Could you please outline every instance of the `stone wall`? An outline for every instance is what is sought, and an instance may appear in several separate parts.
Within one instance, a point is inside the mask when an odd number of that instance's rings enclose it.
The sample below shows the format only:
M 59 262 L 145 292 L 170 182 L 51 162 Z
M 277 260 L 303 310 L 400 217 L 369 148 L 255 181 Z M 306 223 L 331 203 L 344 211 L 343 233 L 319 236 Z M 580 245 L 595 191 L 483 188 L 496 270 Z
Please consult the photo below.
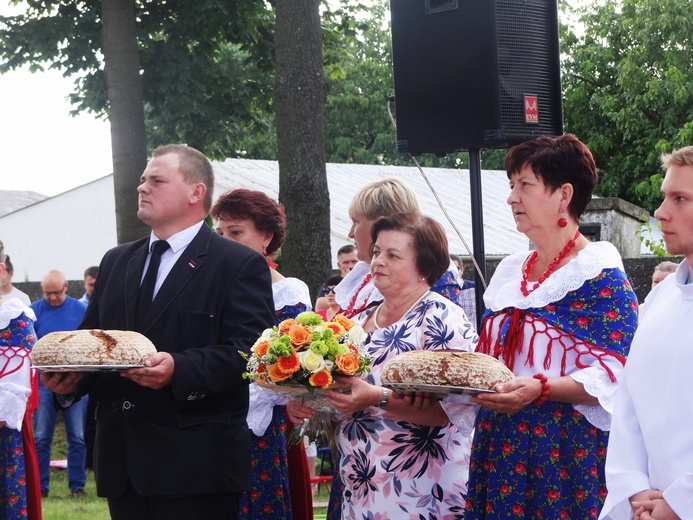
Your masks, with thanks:
M 607 241 L 612 243 L 624 259 L 640 258 L 641 243 L 639 237 L 639 231 L 643 223 L 649 216 L 648 212 L 622 199 L 605 197 L 592 199 L 580 219 L 580 231 L 586 236 L 594 241 Z

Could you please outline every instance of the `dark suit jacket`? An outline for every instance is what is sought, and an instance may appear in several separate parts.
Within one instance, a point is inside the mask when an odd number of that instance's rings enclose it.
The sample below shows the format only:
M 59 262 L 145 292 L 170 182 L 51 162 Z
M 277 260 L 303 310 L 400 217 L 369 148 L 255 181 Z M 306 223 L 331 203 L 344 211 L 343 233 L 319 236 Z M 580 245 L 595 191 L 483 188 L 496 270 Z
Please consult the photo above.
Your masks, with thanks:
M 97 427 L 94 461 L 98 496 L 114 497 L 124 493 L 129 478 L 136 491 L 145 496 L 240 492 L 247 489 L 251 478 L 249 433 L 247 428 L 248 384 L 242 377 L 246 363 L 238 352 L 247 352 L 264 329 L 273 325 L 274 315 L 270 273 L 265 258 L 250 249 L 219 236 L 204 225 L 176 263 L 162 285 L 141 325 L 135 330 L 134 322 L 137 294 L 147 253 L 148 238 L 111 249 L 103 258 L 92 297 L 80 327 L 139 331 L 148 337 L 159 350 L 171 353 L 175 362 L 174 378 L 170 386 L 160 390 L 145 388 L 115 373 L 93 374 L 82 380 L 78 394 L 85 393 L 96 381 L 98 398 Z

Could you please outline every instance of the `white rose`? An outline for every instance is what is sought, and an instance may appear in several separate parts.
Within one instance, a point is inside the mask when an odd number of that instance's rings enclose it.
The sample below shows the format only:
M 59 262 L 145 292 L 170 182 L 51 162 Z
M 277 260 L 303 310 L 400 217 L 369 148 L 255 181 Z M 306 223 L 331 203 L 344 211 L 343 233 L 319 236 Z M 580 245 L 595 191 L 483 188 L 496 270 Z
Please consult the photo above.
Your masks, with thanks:
M 302 367 L 312 373 L 315 373 L 321 370 L 325 367 L 325 361 L 322 355 L 317 354 L 310 350 L 305 350 L 297 353 Z
M 354 325 L 348 332 L 348 336 L 349 342 L 358 345 L 362 345 L 365 341 L 367 336 L 365 332 L 362 327 L 358 325 Z

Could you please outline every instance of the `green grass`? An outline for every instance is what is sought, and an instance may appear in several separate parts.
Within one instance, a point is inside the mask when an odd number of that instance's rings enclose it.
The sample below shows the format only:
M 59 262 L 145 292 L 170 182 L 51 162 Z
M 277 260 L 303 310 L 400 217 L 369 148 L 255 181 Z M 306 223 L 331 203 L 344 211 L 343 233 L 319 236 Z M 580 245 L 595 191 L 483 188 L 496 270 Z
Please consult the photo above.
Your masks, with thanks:
M 97 497 L 93 471 L 87 471 L 87 483 L 85 487 L 86 497 L 82 499 L 72 499 L 68 484 L 68 477 L 66 469 L 51 468 L 50 492 L 48 497 L 42 499 L 43 519 L 48 520 L 110 520 L 106 499 Z M 66 459 L 67 445 L 64 424 L 62 420 L 62 414 L 59 414 L 52 446 L 52 460 Z
M 319 492 L 314 498 L 314 503 L 319 502 L 323 503 L 327 503 L 329 499 L 329 495 L 330 491 L 329 485 L 324 485 L 324 484 L 319 487 Z M 314 506 L 313 511 L 313 520 L 325 520 L 326 518 L 327 507 L 318 507 Z
M 97 497 L 93 471 L 87 471 L 86 497 L 82 499 L 72 499 L 68 484 L 67 469 L 51 468 L 50 492 L 47 498 L 42 499 L 43 520 L 110 520 L 106 499 Z M 66 459 L 67 446 L 64 425 L 60 413 L 55 432 L 52 449 L 52 460 Z M 329 486 L 321 485 L 315 498 L 315 502 L 327 502 L 329 498 Z M 314 507 L 314 520 L 325 520 L 327 507 Z

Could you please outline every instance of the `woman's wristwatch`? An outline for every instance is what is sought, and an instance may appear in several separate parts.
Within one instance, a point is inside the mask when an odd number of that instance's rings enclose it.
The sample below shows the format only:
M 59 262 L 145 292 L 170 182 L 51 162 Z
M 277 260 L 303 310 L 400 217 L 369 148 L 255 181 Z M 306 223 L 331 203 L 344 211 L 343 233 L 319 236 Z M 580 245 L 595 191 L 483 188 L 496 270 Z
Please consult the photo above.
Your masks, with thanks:
M 376 405 L 380 408 L 384 408 L 387 406 L 389 397 L 388 389 L 386 387 L 382 387 L 382 395 L 381 400 Z

